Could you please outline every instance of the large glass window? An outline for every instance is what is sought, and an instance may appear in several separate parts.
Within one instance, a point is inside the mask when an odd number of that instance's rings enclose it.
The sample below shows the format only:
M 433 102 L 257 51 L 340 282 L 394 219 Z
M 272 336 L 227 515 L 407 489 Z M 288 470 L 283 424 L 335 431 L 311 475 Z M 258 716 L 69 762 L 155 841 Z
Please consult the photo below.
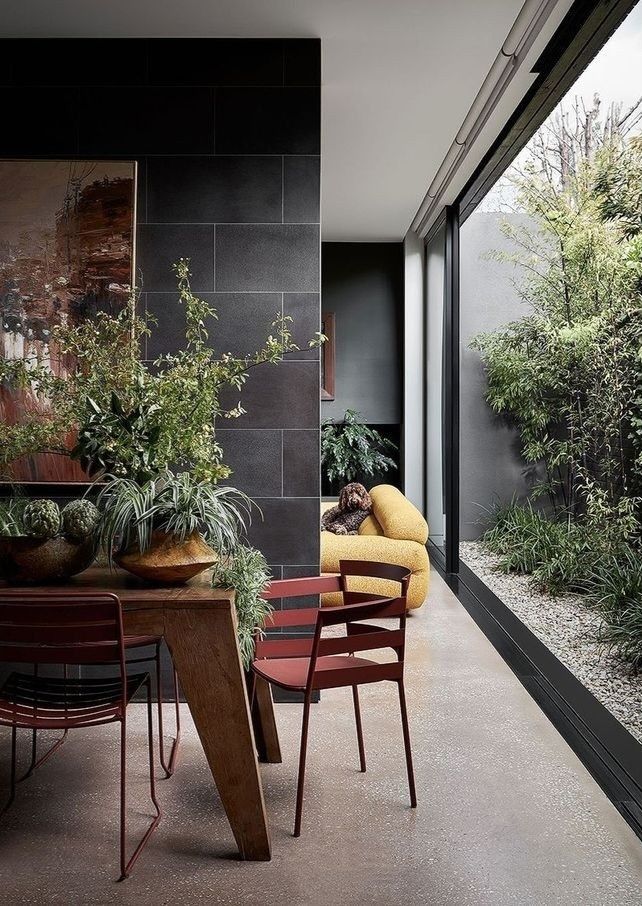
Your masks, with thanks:
M 467 221 L 460 231 L 460 553 L 463 560 L 641 742 L 642 714 L 638 706 L 642 683 L 630 670 L 642 666 L 642 211 L 642 6 L 635 8 Z

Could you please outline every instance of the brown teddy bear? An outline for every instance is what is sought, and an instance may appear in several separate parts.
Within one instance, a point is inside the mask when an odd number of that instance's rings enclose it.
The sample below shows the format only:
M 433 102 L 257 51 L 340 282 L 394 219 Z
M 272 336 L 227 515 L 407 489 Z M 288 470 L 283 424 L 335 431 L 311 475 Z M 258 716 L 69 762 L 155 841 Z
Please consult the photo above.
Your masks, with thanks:
M 353 482 L 345 486 L 340 493 L 338 505 L 326 511 L 322 516 L 321 529 L 340 535 L 357 535 L 359 527 L 363 521 L 372 511 L 372 501 L 365 487 L 361 483 Z

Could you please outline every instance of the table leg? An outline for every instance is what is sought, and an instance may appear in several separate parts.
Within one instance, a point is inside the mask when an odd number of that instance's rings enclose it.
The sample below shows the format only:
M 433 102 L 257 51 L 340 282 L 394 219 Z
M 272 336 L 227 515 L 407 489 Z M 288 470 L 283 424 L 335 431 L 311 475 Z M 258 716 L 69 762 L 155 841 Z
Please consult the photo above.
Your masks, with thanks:
M 178 673 L 180 684 L 188 704 L 242 858 L 253 860 L 267 860 L 271 858 L 270 842 L 261 782 L 255 750 L 246 686 L 236 638 L 236 629 L 232 609 L 216 608 L 173 609 L 166 606 L 164 614 L 164 635 Z
M 275 718 L 270 685 L 261 677 L 254 675 L 255 688 L 253 713 L 252 714 L 259 756 L 262 761 L 269 763 L 281 763 L 282 759 L 278 734 Z

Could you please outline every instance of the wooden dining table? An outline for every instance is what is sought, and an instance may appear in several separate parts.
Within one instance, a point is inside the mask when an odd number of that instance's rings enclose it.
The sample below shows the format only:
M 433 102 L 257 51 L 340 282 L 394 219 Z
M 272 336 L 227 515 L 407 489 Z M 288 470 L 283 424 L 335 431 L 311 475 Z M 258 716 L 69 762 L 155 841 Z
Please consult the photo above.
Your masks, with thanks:
M 253 714 L 250 710 L 245 674 L 239 652 L 233 590 L 211 588 L 211 576 L 207 572 L 180 586 L 153 586 L 119 570 L 93 567 L 54 588 L 58 592 L 66 589 L 116 593 L 122 604 L 125 634 L 130 635 L 155 635 L 164 637 L 178 674 L 180 685 L 194 722 L 242 859 L 270 860 L 271 845 L 258 761 L 280 762 L 281 758 L 270 689 L 266 683 L 259 683 L 255 692 Z M 30 587 L 37 592 L 52 590 L 54 586 Z

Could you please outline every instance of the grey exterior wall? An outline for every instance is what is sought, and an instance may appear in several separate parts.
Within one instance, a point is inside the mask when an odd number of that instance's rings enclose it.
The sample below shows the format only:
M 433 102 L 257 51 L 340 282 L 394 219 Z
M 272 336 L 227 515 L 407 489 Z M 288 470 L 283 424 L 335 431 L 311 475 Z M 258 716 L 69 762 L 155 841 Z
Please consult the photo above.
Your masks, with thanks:
M 402 418 L 402 378 L 403 280 L 403 243 L 325 243 L 322 248 L 322 271 L 323 311 L 336 313 L 336 395 L 334 401 L 323 401 L 321 405 L 322 418 L 341 419 L 347 408 L 357 409 L 366 423 L 380 425 L 400 425 Z
M 78 40 L 8 40 L 0 42 L 0 88 L 5 126 L 0 137 L 0 157 L 131 159 L 139 161 L 138 262 L 144 290 L 142 301 L 160 322 L 146 354 L 150 357 L 175 350 L 181 341 L 181 321 L 170 264 L 181 256 L 192 258 L 193 288 L 217 308 L 220 320 L 210 330 L 215 349 L 251 352 L 266 335 L 274 313 L 282 309 L 295 318 L 295 335 L 302 343 L 319 330 L 320 41 L 315 40 Z M 276 577 L 317 571 L 319 550 L 319 352 L 304 350 L 279 366 L 262 366 L 253 373 L 241 396 L 248 415 L 220 426 L 218 436 L 234 473 L 232 482 L 259 501 L 265 520 L 254 519 L 249 539 L 265 553 Z
M 460 326 L 461 332 L 460 403 L 460 528 L 462 541 L 477 538 L 483 530 L 484 509 L 499 501 L 509 501 L 513 495 L 526 495 L 530 485 L 524 474 L 524 462 L 520 455 L 519 435 L 494 415 L 484 400 L 486 380 L 478 352 L 469 348 L 469 343 L 476 334 L 493 330 L 501 325 L 524 316 L 530 311 L 516 293 L 513 281 L 520 276 L 510 263 L 487 259 L 484 255 L 493 250 L 514 253 L 517 248 L 501 233 L 500 224 L 508 215 L 478 212 L 473 214 L 462 226 L 460 237 Z M 525 215 L 510 215 L 510 219 L 520 223 L 529 223 Z

